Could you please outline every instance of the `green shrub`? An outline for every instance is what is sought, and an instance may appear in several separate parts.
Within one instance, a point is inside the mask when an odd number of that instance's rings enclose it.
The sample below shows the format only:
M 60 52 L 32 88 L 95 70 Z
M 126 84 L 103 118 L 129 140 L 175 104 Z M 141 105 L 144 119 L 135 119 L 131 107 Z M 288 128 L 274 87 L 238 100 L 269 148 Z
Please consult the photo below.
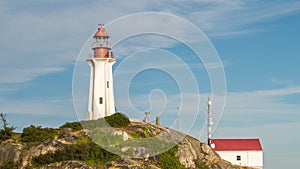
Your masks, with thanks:
M 83 136 L 81 136 L 78 140 L 77 138 L 76 144 L 86 144 L 92 142 L 91 138 L 89 136 L 85 135 Z
M 169 150 L 163 153 L 158 156 L 159 157 L 158 164 L 162 169 L 185 169 L 185 166 L 181 164 L 176 156 L 176 154 L 178 150 L 178 146 L 177 145 L 175 146 Z
M 103 166 L 108 162 L 115 160 L 120 157 L 107 151 L 103 149 L 91 141 L 90 143 L 82 144 L 76 144 L 67 146 L 65 149 L 54 151 L 56 152 L 50 152 L 39 156 L 32 159 L 32 162 L 34 166 L 40 166 L 56 162 L 66 161 L 70 160 L 74 160 L 81 161 L 93 166 L 97 166 L 101 165 Z
M 60 129 L 65 128 L 70 128 L 74 130 L 72 131 L 78 131 L 83 129 L 83 128 L 80 123 L 81 122 L 66 122 L 64 125 L 60 126 Z
M 13 133 L 13 130 L 15 130 L 15 127 L 7 127 L 4 129 L 0 129 L 0 140 L 3 141 L 4 141 L 11 138 Z
M 106 116 L 105 119 L 108 124 L 112 127 L 117 127 L 115 128 L 122 127 L 127 127 L 130 123 L 130 121 L 128 117 L 124 114 L 120 113 L 116 113 L 110 116 Z
M 149 131 L 147 128 L 143 128 L 143 130 L 145 138 L 153 137 L 153 136 Z
M 119 128 L 123 127 L 127 127 L 130 123 L 130 122 L 129 118 L 125 115 L 121 113 L 116 113 L 110 116 L 107 116 L 103 118 L 100 118 L 96 120 L 81 121 L 81 124 L 83 128 L 87 129 L 92 130 L 96 128 L 111 127 Z
M 21 141 L 24 142 L 35 142 L 44 141 L 54 137 L 54 136 L 59 134 L 60 132 L 58 130 L 51 128 L 43 128 L 40 126 L 37 127 L 33 125 L 32 125 L 28 127 L 23 129 L 23 133 L 21 135 Z
M 5 163 L 1 166 L 0 167 L 2 169 L 14 169 L 15 167 L 14 162 L 7 162 Z
M 196 160 L 194 160 L 194 161 L 196 168 L 197 169 L 209 169 L 209 167 L 204 164 L 201 163 Z

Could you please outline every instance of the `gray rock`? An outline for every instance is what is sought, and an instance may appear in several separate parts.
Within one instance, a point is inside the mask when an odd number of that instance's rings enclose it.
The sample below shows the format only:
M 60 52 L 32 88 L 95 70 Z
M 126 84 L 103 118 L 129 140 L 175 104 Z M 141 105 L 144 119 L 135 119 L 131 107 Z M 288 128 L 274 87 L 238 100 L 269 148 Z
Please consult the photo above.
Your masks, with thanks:
M 20 158 L 21 152 L 24 146 L 22 144 L 13 142 L 12 140 L 6 140 L 6 141 L 1 143 L 0 150 L 0 165 L 1 165 L 5 162 L 14 162 L 16 164 Z
M 61 162 L 55 163 L 48 165 L 40 167 L 39 169 L 92 169 L 94 168 L 87 165 L 77 161 L 64 161 L 66 162 Z

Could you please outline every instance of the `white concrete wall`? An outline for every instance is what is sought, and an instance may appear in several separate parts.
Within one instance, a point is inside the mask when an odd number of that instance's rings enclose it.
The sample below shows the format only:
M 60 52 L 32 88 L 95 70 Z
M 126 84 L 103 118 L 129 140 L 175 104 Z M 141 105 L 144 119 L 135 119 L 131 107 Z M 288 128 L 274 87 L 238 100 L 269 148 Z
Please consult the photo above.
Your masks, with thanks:
M 105 77 L 106 75 L 105 62 L 99 61 L 95 59 L 94 60 L 93 59 L 95 66 L 94 87 L 94 91 L 93 108 L 93 119 L 96 119 L 101 118 L 105 116 L 106 108 L 106 103 L 105 94 L 106 96 L 105 87 Z M 102 104 L 99 103 L 100 99 L 101 97 L 102 99 Z
M 216 151 L 221 157 L 223 159 L 237 165 L 246 166 L 252 167 L 263 168 L 263 152 L 261 151 Z M 237 160 L 237 156 L 241 156 L 241 160 Z
M 106 90 L 107 96 L 106 94 L 107 99 L 106 97 L 107 103 L 107 116 L 109 116 L 115 113 L 114 95 L 113 84 L 113 80 L 112 67 L 115 62 L 116 61 L 109 61 L 106 63 L 107 73 L 106 84 L 107 86 L 107 82 L 109 82 L 109 86 L 108 87 L 106 86 Z
M 87 119 L 90 120 L 92 119 L 93 111 L 93 100 L 94 84 L 94 64 L 91 60 L 87 60 L 88 65 L 89 63 L 90 69 L 90 82 L 89 95 L 88 106 Z
M 115 63 L 115 59 L 111 58 L 88 58 L 87 61 L 91 68 L 90 81 L 89 99 L 88 108 L 88 113 L 87 118 L 88 120 L 101 118 L 107 116 L 114 114 L 115 112 L 114 97 L 113 86 L 112 65 Z M 102 98 L 102 104 L 100 104 L 100 98 Z M 109 82 L 109 86 L 107 86 L 107 82 Z
M 248 157 L 249 155 L 248 164 L 250 166 L 261 168 L 263 168 L 263 152 L 261 151 L 248 151 Z

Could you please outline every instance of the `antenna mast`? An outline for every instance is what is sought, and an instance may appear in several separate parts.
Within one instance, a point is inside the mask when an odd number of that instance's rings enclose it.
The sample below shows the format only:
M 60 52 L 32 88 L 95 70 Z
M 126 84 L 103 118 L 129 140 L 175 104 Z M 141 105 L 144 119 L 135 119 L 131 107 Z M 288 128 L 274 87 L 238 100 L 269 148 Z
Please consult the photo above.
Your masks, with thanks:
M 177 131 L 179 131 L 180 133 L 181 129 L 181 121 L 180 110 L 181 112 L 179 105 L 177 108 L 178 112 L 177 119 Z
M 213 124 L 212 116 L 210 115 L 212 115 L 211 112 L 211 102 L 210 97 L 208 97 L 207 108 L 208 113 L 207 126 L 207 137 L 208 145 L 210 145 L 211 135 L 211 128 Z

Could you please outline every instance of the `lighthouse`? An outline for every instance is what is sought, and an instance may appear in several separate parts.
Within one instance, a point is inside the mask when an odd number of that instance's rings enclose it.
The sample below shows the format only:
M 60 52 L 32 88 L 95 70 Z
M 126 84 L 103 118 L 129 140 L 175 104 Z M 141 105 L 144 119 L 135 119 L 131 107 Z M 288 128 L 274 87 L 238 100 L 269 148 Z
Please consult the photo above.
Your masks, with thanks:
M 115 113 L 114 96 L 113 88 L 113 84 L 112 67 L 116 60 L 113 56 L 113 54 L 110 50 L 109 36 L 106 32 L 103 24 L 99 24 L 98 31 L 94 34 L 93 39 L 93 57 L 86 60 L 90 67 L 90 83 L 89 94 L 88 107 L 87 120 L 95 120 L 102 117 L 109 116 Z

